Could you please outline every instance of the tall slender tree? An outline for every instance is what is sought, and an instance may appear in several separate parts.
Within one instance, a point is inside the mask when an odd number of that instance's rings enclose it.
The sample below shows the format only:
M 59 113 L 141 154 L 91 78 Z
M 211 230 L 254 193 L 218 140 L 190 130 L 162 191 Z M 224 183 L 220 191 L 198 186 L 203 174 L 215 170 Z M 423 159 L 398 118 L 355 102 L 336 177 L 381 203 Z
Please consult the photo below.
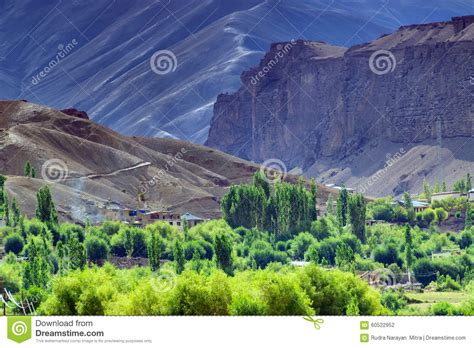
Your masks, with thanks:
M 347 190 L 344 185 L 342 185 L 337 201 L 336 211 L 336 215 L 338 223 L 340 229 L 347 225 L 348 207 L 348 194 Z
M 232 243 L 229 238 L 227 234 L 223 233 L 217 233 L 214 239 L 214 243 L 215 257 L 217 266 L 223 270 L 226 274 L 231 275 L 233 274 L 233 268 L 232 247 Z
M 367 242 L 366 241 L 365 228 L 366 206 L 364 198 L 361 194 L 354 194 L 349 197 L 349 203 L 348 208 L 351 226 L 353 234 L 363 243 Z
M 181 241 L 178 237 L 175 241 L 173 249 L 173 257 L 175 264 L 175 269 L 177 274 L 181 274 L 184 270 L 185 266 L 185 258 L 183 246 Z
M 54 204 L 49 187 L 46 185 L 41 187 L 37 193 L 37 202 L 36 217 L 41 221 L 51 224 L 58 224 L 58 218 L 57 211 Z
M 408 222 L 413 225 L 416 219 L 416 214 L 414 209 L 412 200 L 410 195 L 408 192 L 404 192 L 404 202 L 407 213 Z
M 465 228 L 466 230 L 471 228 L 472 227 L 473 217 L 472 206 L 470 202 L 469 201 L 466 203 L 465 222 Z
M 148 241 L 147 246 L 147 250 L 150 267 L 153 272 L 158 270 L 160 266 L 161 250 L 161 239 L 159 233 L 156 231 L 151 231 Z

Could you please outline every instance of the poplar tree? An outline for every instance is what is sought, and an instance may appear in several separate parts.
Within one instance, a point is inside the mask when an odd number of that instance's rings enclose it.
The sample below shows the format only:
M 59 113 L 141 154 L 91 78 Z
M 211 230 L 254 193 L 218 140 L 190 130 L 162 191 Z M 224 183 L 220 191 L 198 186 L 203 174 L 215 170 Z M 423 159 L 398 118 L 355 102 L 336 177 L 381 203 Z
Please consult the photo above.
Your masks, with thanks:
M 233 270 L 232 247 L 232 243 L 226 233 L 217 233 L 214 239 L 214 244 L 215 256 L 217 267 L 222 269 L 225 273 L 229 275 L 233 275 Z
M 355 194 L 349 197 L 349 205 L 348 207 L 351 226 L 353 234 L 363 243 L 366 241 L 365 228 L 366 206 L 364 198 L 361 194 Z
M 37 203 L 36 216 L 39 220 L 48 224 L 58 224 L 58 216 L 57 211 L 54 204 L 49 187 L 46 185 L 41 187 L 37 193 Z
M 174 244 L 173 251 L 173 258 L 175 262 L 175 269 L 177 274 L 181 274 L 184 270 L 185 266 L 185 258 L 184 251 L 182 243 L 180 239 L 176 239 Z
M 339 193 L 338 200 L 337 198 L 336 215 L 338 223 L 340 229 L 347 225 L 348 205 L 348 193 L 344 185 L 343 185 Z
M 152 231 L 148 240 L 147 247 L 147 251 L 150 267 L 153 272 L 158 270 L 160 266 L 161 250 L 161 240 L 158 232 L 154 231 Z

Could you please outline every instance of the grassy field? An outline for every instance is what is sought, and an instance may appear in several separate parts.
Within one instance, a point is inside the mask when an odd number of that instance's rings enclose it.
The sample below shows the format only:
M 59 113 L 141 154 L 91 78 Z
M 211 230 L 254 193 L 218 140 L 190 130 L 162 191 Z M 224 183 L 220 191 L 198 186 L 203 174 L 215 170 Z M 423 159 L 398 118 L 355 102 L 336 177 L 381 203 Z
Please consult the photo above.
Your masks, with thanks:
M 409 307 L 421 309 L 428 309 L 432 304 L 440 302 L 447 302 L 453 304 L 458 304 L 468 300 L 469 296 L 466 292 L 425 292 L 421 293 L 413 292 L 407 292 L 406 295 L 410 302 Z

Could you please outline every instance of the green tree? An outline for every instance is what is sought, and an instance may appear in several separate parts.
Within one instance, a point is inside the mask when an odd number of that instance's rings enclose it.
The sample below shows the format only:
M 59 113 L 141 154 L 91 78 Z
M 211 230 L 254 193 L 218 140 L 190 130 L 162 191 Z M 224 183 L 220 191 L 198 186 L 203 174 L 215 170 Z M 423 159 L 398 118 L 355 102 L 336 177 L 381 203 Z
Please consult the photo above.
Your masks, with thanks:
M 467 173 L 466 176 L 466 190 L 467 192 L 471 190 L 472 188 L 472 179 L 470 173 Z
M 32 167 L 29 161 L 26 161 L 24 168 L 24 176 L 29 177 L 31 177 L 31 173 Z
M 77 234 L 72 234 L 69 238 L 66 245 L 66 249 L 67 265 L 66 264 L 67 269 L 75 270 L 76 269 L 83 269 L 86 263 L 86 251 L 84 245 L 79 240 Z
M 404 192 L 404 198 L 405 208 L 407 212 L 407 214 L 408 222 L 413 225 L 416 219 L 416 214 L 414 209 L 412 200 L 410 195 L 408 192 Z
M 108 253 L 108 246 L 105 240 L 96 236 L 89 236 L 85 241 L 86 254 L 89 261 L 96 263 L 107 259 Z
M 156 231 L 151 231 L 149 238 L 148 237 L 147 250 L 150 267 L 153 272 L 158 270 L 160 266 L 161 250 L 161 245 L 162 245 L 160 236 L 158 232 Z
M 233 268 L 232 247 L 232 243 L 230 239 L 226 233 L 217 233 L 214 239 L 214 243 L 215 257 L 217 266 L 223 270 L 226 274 L 231 275 L 233 274 Z
M 440 191 L 440 184 L 437 182 L 436 182 L 433 188 L 433 193 L 439 193 Z
M 7 178 L 5 176 L 1 175 L 0 176 L 0 190 L 3 190 L 4 188 L 4 183 L 6 182 Z
M 446 182 L 443 182 L 442 185 L 442 189 L 441 187 L 442 192 L 447 192 L 447 187 Z
M 4 249 L 4 250 L 7 255 L 10 251 L 17 255 L 23 250 L 23 246 L 24 244 L 23 239 L 20 234 L 16 233 L 8 235 L 3 241 Z
M 441 207 L 435 209 L 436 218 L 438 222 L 439 225 L 445 220 L 448 218 L 448 213 Z
M 366 240 L 365 229 L 366 207 L 364 198 L 361 194 L 355 194 L 349 197 L 349 207 L 348 207 L 351 226 L 353 234 L 364 244 Z
M 410 283 L 411 282 L 410 271 L 413 261 L 413 247 L 411 231 L 411 227 L 407 224 L 405 227 L 405 245 L 406 267 L 409 274 Z
M 16 201 L 16 200 L 15 196 L 12 200 L 11 209 L 11 222 L 13 227 L 17 226 L 21 217 L 21 213 Z
M 351 247 L 345 244 L 342 244 L 336 248 L 335 262 L 338 269 L 348 272 L 353 272 L 355 269 L 355 256 L 354 252 Z
M 330 215 L 334 215 L 334 208 L 333 197 L 332 193 L 329 193 L 328 198 L 326 205 L 327 214 Z
M 338 223 L 340 229 L 345 226 L 347 225 L 348 207 L 348 194 L 347 190 L 343 184 L 337 200 L 336 213 L 336 215 Z
M 424 180 L 423 185 L 424 195 L 428 203 L 430 203 L 431 202 L 432 190 L 429 184 L 426 180 Z
M 422 213 L 422 217 L 425 222 L 429 225 L 430 224 L 434 221 L 436 220 L 436 215 L 435 211 L 431 208 L 426 208 Z
M 173 250 L 173 257 L 175 264 L 175 269 L 177 274 L 181 274 L 184 270 L 185 266 L 185 258 L 184 249 L 182 243 L 182 241 L 178 238 L 177 238 L 174 243 Z
M 50 224 L 58 224 L 58 216 L 57 211 L 54 204 L 49 187 L 46 185 L 41 187 L 37 193 L 37 202 L 36 217 L 41 221 Z
M 6 191 L 3 191 L 4 212 L 4 219 L 6 226 L 11 226 L 11 219 L 9 207 L 9 200 Z
M 458 191 L 462 193 L 466 192 L 466 183 L 464 179 L 461 179 L 457 181 L 453 184 L 453 191 Z
M 123 233 L 123 241 L 124 247 L 126 251 L 127 257 L 132 257 L 134 250 L 134 232 L 135 231 L 130 228 L 125 228 L 124 232 Z
M 472 206 L 470 202 L 468 202 L 466 203 L 465 220 L 465 227 L 464 225 L 465 230 L 470 229 L 472 226 L 473 215 L 472 210 Z

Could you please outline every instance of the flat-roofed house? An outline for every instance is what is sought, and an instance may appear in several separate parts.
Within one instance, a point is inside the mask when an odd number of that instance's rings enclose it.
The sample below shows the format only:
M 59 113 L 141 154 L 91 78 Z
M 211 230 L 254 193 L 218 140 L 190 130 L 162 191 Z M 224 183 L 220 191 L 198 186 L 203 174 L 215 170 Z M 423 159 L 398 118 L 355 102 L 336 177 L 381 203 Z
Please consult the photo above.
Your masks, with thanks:
M 182 215 L 182 219 L 187 221 L 188 225 L 190 228 L 195 226 L 205 221 L 206 221 L 206 219 L 199 217 L 187 212 L 188 213 L 186 213 Z

